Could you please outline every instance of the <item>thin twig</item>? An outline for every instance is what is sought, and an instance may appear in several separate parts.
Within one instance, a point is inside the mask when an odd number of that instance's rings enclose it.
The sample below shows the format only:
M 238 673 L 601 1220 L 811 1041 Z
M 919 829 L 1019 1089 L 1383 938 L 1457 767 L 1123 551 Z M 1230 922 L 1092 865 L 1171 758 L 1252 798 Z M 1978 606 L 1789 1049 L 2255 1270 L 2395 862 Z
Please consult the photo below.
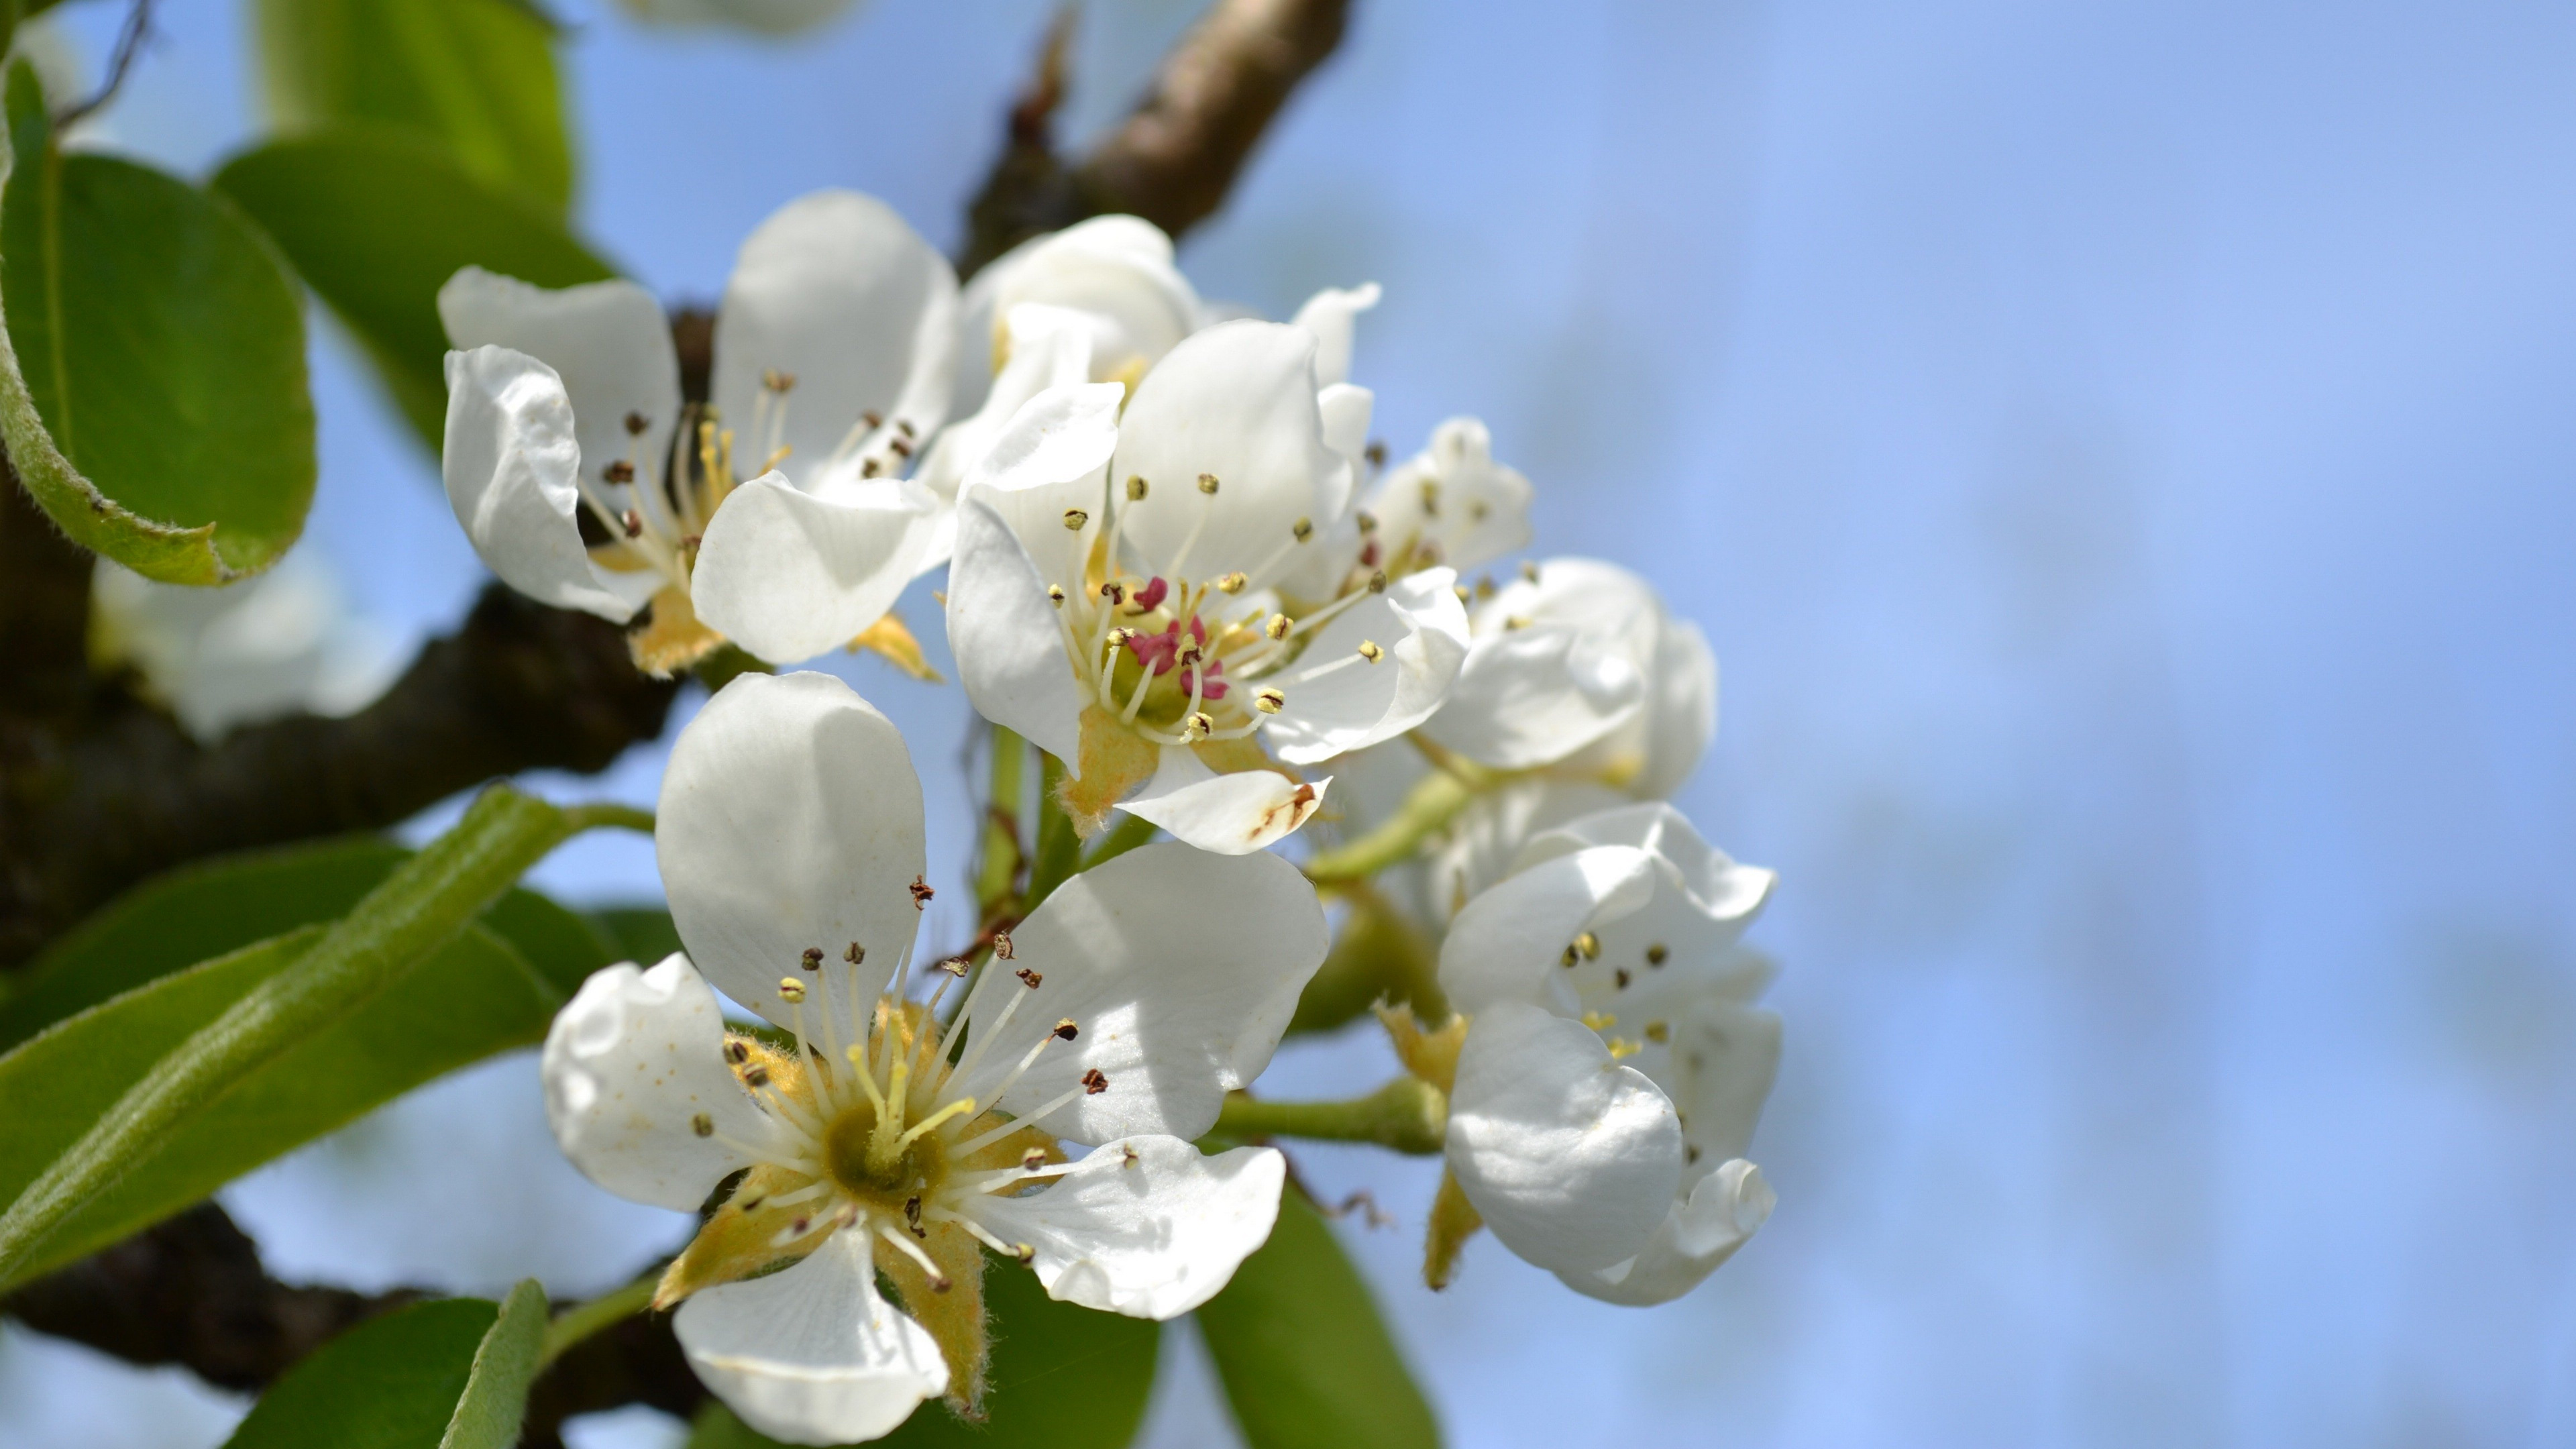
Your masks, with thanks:
M 62 130 L 106 105 L 118 92 L 150 31 L 150 16 L 154 0 L 135 0 L 113 49 L 107 75 L 98 91 L 88 98 L 57 114 L 53 119 L 55 130 Z

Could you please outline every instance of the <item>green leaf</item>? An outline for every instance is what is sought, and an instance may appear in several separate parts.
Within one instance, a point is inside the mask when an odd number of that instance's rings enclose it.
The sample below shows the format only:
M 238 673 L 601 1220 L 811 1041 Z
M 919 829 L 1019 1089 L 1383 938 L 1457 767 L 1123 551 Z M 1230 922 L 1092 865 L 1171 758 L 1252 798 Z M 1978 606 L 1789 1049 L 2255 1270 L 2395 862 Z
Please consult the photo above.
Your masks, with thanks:
M 225 1449 L 508 1449 L 517 1439 L 546 1317 L 546 1299 L 532 1279 L 518 1285 L 503 1305 L 469 1297 L 419 1303 L 363 1324 L 322 1346 L 272 1386 L 228 1440 Z
M 540 1366 L 540 1353 L 549 1316 L 549 1304 L 540 1283 L 530 1278 L 517 1284 L 501 1305 L 497 1318 L 478 1346 L 467 1385 L 439 1442 L 439 1449 L 514 1449 L 525 1414 L 528 1392 Z
M 92 154 L 65 155 L 53 146 L 41 86 L 24 60 L 10 67 L 6 87 L 7 145 L 0 145 L 0 296 L 6 299 L 5 347 L 0 347 L 0 437 L 32 497 L 75 542 L 161 581 L 217 584 L 267 567 L 297 539 L 312 498 L 317 466 L 300 304 L 266 241 L 224 200 L 142 165 Z
M 1315 1208 L 1294 1188 L 1284 1194 L 1277 1226 L 1267 1244 L 1245 1261 L 1227 1287 L 1196 1314 L 1237 1421 L 1251 1449 L 1426 1449 L 1441 1442 L 1436 1422 L 1379 1315 L 1368 1288 Z
M 32 1276 L 124 1237 L 202 1199 L 219 1186 L 443 1074 L 506 1049 L 539 1041 L 563 998 L 498 937 L 474 927 L 359 1012 L 312 1036 L 232 1086 L 117 1181 L 68 1214 L 17 1278 Z M 184 970 L 75 1016 L 0 1058 L 0 1098 L 11 1106 L 0 1122 L 0 1198 L 15 1198 L 169 1052 L 311 951 L 325 928 L 310 926 Z
M 446 335 L 435 308 L 437 291 L 458 269 L 471 264 L 550 288 L 606 279 L 613 271 L 532 200 L 479 180 L 441 149 L 398 130 L 349 126 L 326 133 L 272 142 L 232 159 L 211 182 L 267 230 L 300 275 L 364 345 L 397 403 L 434 450 L 444 430 Z
M 923 1405 L 895 1432 L 873 1443 L 886 1449 L 1121 1449 L 1135 1437 L 1149 1399 L 1158 1354 L 1160 1325 L 1055 1301 L 1047 1296 L 1033 1274 L 1019 1264 L 987 1256 L 985 1284 L 993 1338 L 986 1423 L 969 1427 L 936 1402 Z M 776 1443 L 745 1426 L 718 1401 L 712 1400 L 698 1418 L 687 1449 L 769 1449 Z
M 560 216 L 570 199 L 574 167 L 565 127 L 550 21 L 523 0 L 257 0 L 262 81 L 271 117 L 281 132 L 301 135 L 355 120 L 404 129 L 450 153 L 473 176 L 496 187 L 515 188 Z
M 634 905 L 596 908 L 586 913 L 589 921 L 613 943 L 615 959 L 631 961 L 648 967 L 684 949 L 667 908 L 660 905 Z
M 525 994 L 538 1001 L 536 1031 L 556 995 L 514 952 L 471 924 L 516 877 L 572 832 L 599 823 L 633 823 L 639 813 L 605 805 L 564 810 L 498 785 L 478 796 L 453 829 L 399 868 L 320 938 L 243 991 L 217 1014 L 185 1016 L 148 1047 L 149 1070 L 96 1072 L 81 1054 L 55 1060 L 54 1074 L 97 1083 L 89 1104 L 62 1103 L 6 1125 L 29 1136 L 69 1135 L 0 1213 L 0 1285 L 27 1274 L 42 1253 L 64 1255 L 68 1220 L 106 1215 L 145 1167 L 168 1155 L 217 1154 L 234 1173 L 288 1145 L 263 1118 L 219 1132 L 203 1120 L 249 1100 L 289 1123 L 335 1125 L 350 1118 L 349 1086 L 369 1083 L 377 1058 L 454 1036 L 467 1014 L 436 993 L 396 1016 L 375 1041 L 345 1030 L 420 976 L 419 967 L 459 940 L 488 944 L 522 974 Z M 62 1024 L 0 1062 L 37 1052 L 78 1032 L 82 1046 L 102 1055 L 114 1051 L 93 1027 L 97 1017 L 170 984 L 166 981 Z M 338 1048 L 342 1055 L 280 1075 L 275 1069 L 310 1051 Z M 124 1204 L 136 1227 L 179 1203 Z M 264 1078 L 269 1097 L 247 1091 Z
M 0 1005 L 0 1050 L 9 1049 L 55 1022 L 172 972 L 301 926 L 329 922 L 345 914 L 414 852 L 378 836 L 356 836 L 211 858 L 181 867 L 137 885 L 52 944 L 23 973 L 20 989 Z M 618 947 L 588 921 L 534 892 L 515 887 L 483 914 L 482 923 L 517 949 L 556 988 L 568 997 L 588 974 L 620 957 Z

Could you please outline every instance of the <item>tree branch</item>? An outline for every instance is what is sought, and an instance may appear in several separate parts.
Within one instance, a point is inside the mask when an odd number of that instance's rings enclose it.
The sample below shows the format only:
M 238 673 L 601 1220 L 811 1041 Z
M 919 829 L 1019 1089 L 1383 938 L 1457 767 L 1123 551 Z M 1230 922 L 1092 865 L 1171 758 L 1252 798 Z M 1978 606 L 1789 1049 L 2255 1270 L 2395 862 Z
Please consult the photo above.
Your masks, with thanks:
M 970 274 L 1026 238 L 1096 215 L 1122 212 L 1144 217 L 1177 238 L 1221 207 L 1253 149 L 1295 89 L 1337 49 L 1345 32 L 1350 0 L 1217 0 L 1166 57 L 1150 87 L 1123 124 L 1082 160 L 1069 166 L 1053 152 L 1050 121 L 1063 95 L 1067 13 L 1052 26 L 1036 74 L 1010 115 L 1006 147 L 970 210 L 970 236 L 958 266 Z

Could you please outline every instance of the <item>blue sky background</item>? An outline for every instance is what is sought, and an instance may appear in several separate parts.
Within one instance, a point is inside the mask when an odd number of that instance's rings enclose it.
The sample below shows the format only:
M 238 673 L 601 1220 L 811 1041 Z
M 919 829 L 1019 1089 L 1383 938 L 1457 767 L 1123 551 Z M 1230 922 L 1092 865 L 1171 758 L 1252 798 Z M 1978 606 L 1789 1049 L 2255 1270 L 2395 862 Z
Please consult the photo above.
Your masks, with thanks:
M 1362 0 L 1349 48 L 1286 115 L 1226 214 L 1183 249 L 1201 290 L 1283 314 L 1317 285 L 1383 282 L 1358 351 L 1384 436 L 1407 452 L 1445 415 L 1474 411 L 1539 487 L 1540 552 L 1609 556 L 1647 574 L 1710 633 L 1726 671 L 1720 743 L 1680 800 L 1715 840 L 1784 874 L 1757 938 L 1782 957 L 1789 1058 L 1755 1150 L 1782 1199 L 1771 1225 L 1703 1290 L 1656 1311 L 1592 1304 L 1482 1241 L 1445 1296 L 1414 1281 L 1427 1165 L 1352 1149 L 1299 1154 L 1327 1191 L 1370 1185 L 1402 1226 L 1347 1229 L 1459 1445 L 2558 1445 L 2576 1440 L 2576 683 L 2576 9 L 2540 4 L 1529 3 Z M 948 244 L 1046 13 L 1037 0 L 887 0 L 799 47 L 643 34 L 596 1 L 568 4 L 588 232 L 666 297 L 712 298 L 744 233 L 778 203 L 827 183 L 875 191 Z M 604 1287 L 670 1235 L 671 1219 L 609 1202 L 552 1158 L 525 1059 L 482 1067 L 236 1186 L 226 1197 L 283 1273 L 488 1288 L 537 1270 L 566 1292 Z M 325 472 L 312 535 L 368 611 L 417 635 L 455 618 L 481 578 L 418 451 L 329 337 L 315 348 Z M 12 1330 L 0 1338 L 0 1441 L 209 1446 L 236 1410 L 170 1376 L 136 1375 Z M 176 0 L 113 122 L 123 145 L 195 173 L 256 131 L 235 6 Z M 1076 128 L 1113 116 L 1191 7 L 1180 0 L 1094 0 L 1077 69 Z M 907 726 L 932 787 L 933 860 L 964 860 L 960 698 L 855 662 L 845 672 Z M 653 893 L 649 848 L 605 840 L 564 851 L 540 879 L 581 900 Z M 1390 1069 L 1359 1035 L 1285 1052 L 1271 1085 L 1320 1092 Z M 1172 1449 L 1224 1432 L 1185 1350 L 1152 1429 Z M 650 800 L 659 755 L 641 750 L 609 779 L 559 787 Z M 119 10 L 90 2 L 65 17 L 96 58 Z M 650 1423 L 594 1425 L 593 1445 L 653 1443 Z

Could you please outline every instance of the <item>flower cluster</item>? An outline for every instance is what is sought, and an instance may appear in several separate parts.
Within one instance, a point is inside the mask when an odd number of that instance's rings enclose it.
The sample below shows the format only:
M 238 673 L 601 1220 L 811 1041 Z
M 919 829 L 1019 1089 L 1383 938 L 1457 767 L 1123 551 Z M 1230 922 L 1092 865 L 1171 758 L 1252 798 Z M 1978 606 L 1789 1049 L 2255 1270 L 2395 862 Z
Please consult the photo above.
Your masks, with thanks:
M 643 667 L 680 671 L 727 645 L 774 667 L 857 646 L 918 659 L 892 605 L 912 579 L 945 568 L 942 608 L 959 684 L 1005 750 L 1050 756 L 1040 824 L 1096 843 L 1086 870 L 1042 884 L 1013 857 L 987 862 L 974 947 L 925 967 L 915 947 L 926 884 L 919 784 L 895 727 L 832 677 L 738 671 L 680 736 L 663 783 L 659 859 L 685 955 L 600 972 L 562 1014 L 545 1049 L 551 1119 L 571 1160 L 611 1191 L 704 1215 L 657 1293 L 700 1375 L 757 1429 L 795 1443 L 882 1435 L 931 1396 L 972 1414 L 983 1388 L 985 1263 L 1018 1260 L 1058 1299 L 1158 1319 L 1204 1303 L 1270 1232 L 1285 1160 L 1246 1138 L 1334 1134 L 1246 1096 L 1327 959 L 1361 973 L 1448 1167 L 1431 1212 L 1426 1278 L 1441 1287 L 1478 1229 L 1588 1296 L 1645 1305 L 1686 1293 L 1750 1238 L 1773 1204 L 1749 1145 L 1779 1059 L 1780 1021 L 1754 1004 L 1772 967 L 1740 942 L 1773 878 L 1712 848 L 1669 803 L 1714 737 L 1717 671 L 1708 643 L 1630 572 L 1587 558 L 1503 562 L 1530 545 L 1533 491 L 1474 418 L 1451 419 L 1401 462 L 1369 439 L 1374 394 L 1351 379 L 1354 332 L 1378 288 L 1327 289 L 1280 323 L 1204 303 L 1149 223 L 1108 216 L 1024 244 L 962 286 L 935 252 L 876 201 L 826 192 L 787 206 L 747 241 L 716 321 L 707 402 L 685 401 L 667 319 L 628 283 L 548 291 L 469 269 L 440 299 L 452 341 L 445 479 L 460 520 L 497 574 L 537 598 L 627 621 Z M 728 1026 L 718 993 L 759 1021 Z

